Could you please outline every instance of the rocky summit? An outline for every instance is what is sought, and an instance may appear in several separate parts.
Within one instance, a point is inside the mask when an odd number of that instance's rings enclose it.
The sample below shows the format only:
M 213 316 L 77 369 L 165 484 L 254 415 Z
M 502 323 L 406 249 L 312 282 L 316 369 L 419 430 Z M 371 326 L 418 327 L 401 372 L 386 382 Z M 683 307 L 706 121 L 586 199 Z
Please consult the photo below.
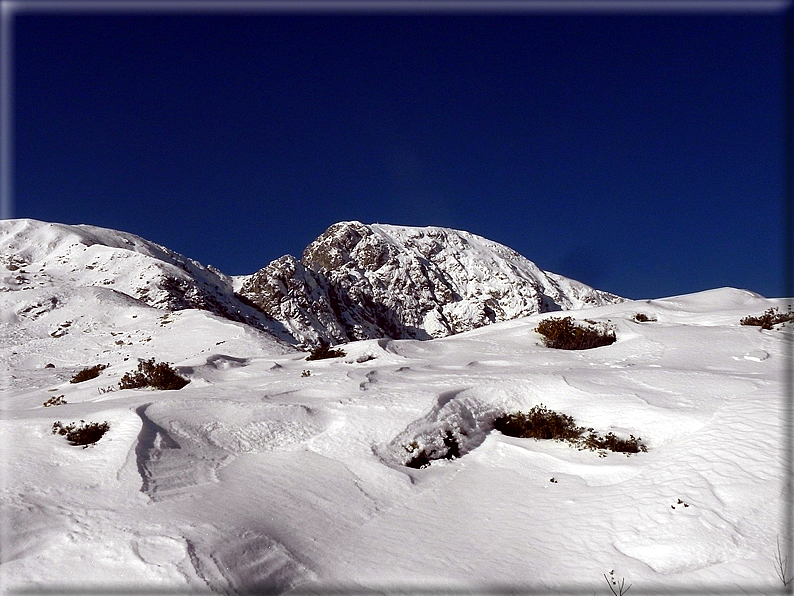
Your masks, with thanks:
M 306 247 L 300 260 L 286 254 L 243 281 L 240 294 L 283 325 L 298 342 L 310 345 L 387 337 L 398 339 L 427 339 L 447 336 L 497 322 L 549 311 L 574 309 L 620 302 L 622 298 L 539 268 L 533 263 L 510 248 L 470 233 L 441 227 L 415 227 L 374 224 L 368 225 L 353 221 L 334 224 Z

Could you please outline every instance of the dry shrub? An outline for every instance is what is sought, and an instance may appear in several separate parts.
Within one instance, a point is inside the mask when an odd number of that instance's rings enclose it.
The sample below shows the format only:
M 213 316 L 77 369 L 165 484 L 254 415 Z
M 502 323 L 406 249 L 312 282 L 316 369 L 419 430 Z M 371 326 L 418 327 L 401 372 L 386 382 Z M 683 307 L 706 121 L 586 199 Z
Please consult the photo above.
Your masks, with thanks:
M 647 452 L 647 448 L 641 443 L 641 438 L 636 438 L 632 435 L 627 439 L 621 439 L 611 432 L 603 436 L 599 436 L 592 428 L 578 427 L 571 416 L 553 411 L 541 404 L 532 408 L 528 413 L 520 412 L 505 414 L 497 418 L 494 422 L 494 428 L 505 435 L 514 437 L 564 441 L 580 449 L 588 449 L 596 451 L 609 451 L 627 453 Z
M 164 362 L 156 363 L 154 358 L 150 358 L 152 359 L 140 361 L 136 372 L 128 372 L 121 379 L 119 386 L 120 389 L 132 389 L 150 387 L 161 390 L 179 390 L 188 384 L 191 381 L 179 375 L 169 364 Z
M 584 350 L 609 345 L 616 341 L 614 330 L 603 324 L 584 324 L 575 322 L 572 317 L 559 318 L 551 317 L 539 322 L 536 331 L 544 337 L 544 343 L 547 347 L 568 350 Z
M 638 312 L 633 316 L 633 320 L 638 323 L 643 322 L 654 322 L 658 320 L 654 317 L 650 317 L 644 313 L 640 313 Z
M 54 396 L 45 401 L 43 404 L 44 407 L 49 407 L 61 405 L 65 405 L 67 403 L 64 398 L 64 395 L 60 395 L 58 396 Z
M 443 445 L 441 449 L 429 447 L 417 452 L 405 465 L 412 468 L 418 469 L 426 467 L 433 461 L 443 459 L 452 460 L 461 457 L 460 446 L 456 438 L 451 430 L 447 429 L 442 439 Z M 412 444 L 404 448 L 410 453 L 414 453 L 419 449 L 417 443 L 413 442 Z
M 756 316 L 749 315 L 740 320 L 740 325 L 759 326 L 763 329 L 772 330 L 774 325 L 787 322 L 794 321 L 794 312 L 789 311 L 785 313 L 780 313 L 778 308 L 774 307 L 766 310 L 762 315 Z
M 108 365 L 99 364 L 94 366 L 85 368 L 74 374 L 69 383 L 80 383 L 98 377 L 102 371 L 108 367 Z
M 347 355 L 342 349 L 334 349 L 328 346 L 322 345 L 314 349 L 313 349 L 311 353 L 305 360 L 309 361 L 340 357 Z
M 549 440 L 554 439 L 575 442 L 579 440 L 585 429 L 576 426 L 572 417 L 549 410 L 541 403 L 539 406 L 534 406 L 528 413 L 518 412 L 501 416 L 494 421 L 494 428 L 508 436 Z
M 95 422 L 91 423 L 87 423 L 82 419 L 79 426 L 75 423 L 64 425 L 59 421 L 55 422 L 52 427 L 52 433 L 57 434 L 64 435 L 71 445 L 80 445 L 85 448 L 99 441 L 104 434 L 109 430 L 109 425 L 107 421 L 100 423 Z

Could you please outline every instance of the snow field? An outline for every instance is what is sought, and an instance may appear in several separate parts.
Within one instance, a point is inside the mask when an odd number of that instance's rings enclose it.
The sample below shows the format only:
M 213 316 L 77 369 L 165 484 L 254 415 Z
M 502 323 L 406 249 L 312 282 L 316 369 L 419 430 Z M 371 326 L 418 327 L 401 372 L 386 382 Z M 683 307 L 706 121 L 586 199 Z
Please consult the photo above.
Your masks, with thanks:
M 63 307 L 1 326 L 0 366 L 11 378 L 2 395 L 3 483 L 0 502 L 6 523 L 0 571 L 4 588 L 172 586 L 178 589 L 243 592 L 262 586 L 322 593 L 324 587 L 375 588 L 391 592 L 418 586 L 482 590 L 495 587 L 606 593 L 602 574 L 611 571 L 633 584 L 632 593 L 662 589 L 770 592 L 779 584 L 772 567 L 775 539 L 792 530 L 781 525 L 782 483 L 786 470 L 781 451 L 786 331 L 739 326 L 738 319 L 781 303 L 742 291 L 725 289 L 682 297 L 609 306 L 555 314 L 612 322 L 619 340 L 613 345 L 581 352 L 563 352 L 543 347 L 534 329 L 543 314 L 428 342 L 371 340 L 344 345 L 345 357 L 315 362 L 256 331 L 197 310 L 167 313 L 129 302 L 120 304 L 111 292 L 63 296 Z M 540 403 L 598 431 L 641 437 L 649 452 L 632 455 L 581 451 L 561 443 L 512 438 L 489 429 L 499 412 L 529 409 Z M 180 391 L 129 390 L 100 393 L 145 357 L 174 364 L 192 382 Z M 49 432 L 53 421 L 109 421 L 111 430 L 96 444 L 84 450 Z M 441 451 L 447 430 L 457 439 L 463 457 L 435 461 L 422 470 L 405 467 L 411 444 Z M 70 385 L 73 372 L 96 363 L 112 364 L 97 379 Z M 61 338 L 47 331 L 64 319 L 73 321 Z M 43 408 L 42 401 L 63 394 L 67 405 Z M 638 311 L 659 319 L 638 324 L 630 319 Z

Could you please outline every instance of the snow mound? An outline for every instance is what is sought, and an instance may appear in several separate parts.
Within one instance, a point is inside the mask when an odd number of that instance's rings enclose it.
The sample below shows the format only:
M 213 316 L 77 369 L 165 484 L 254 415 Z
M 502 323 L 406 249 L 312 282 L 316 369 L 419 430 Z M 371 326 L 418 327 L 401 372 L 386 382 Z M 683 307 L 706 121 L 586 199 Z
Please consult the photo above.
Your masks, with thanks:
M 194 555 L 194 565 L 200 577 L 212 591 L 221 593 L 266 594 L 279 594 L 317 577 L 297 560 L 282 544 L 263 534 L 250 529 L 240 529 L 233 533 L 231 538 L 226 537 L 212 548 L 211 554 L 201 550 L 196 551 Z
M 481 445 L 488 433 L 493 427 L 493 420 L 503 412 L 496 406 L 485 403 L 462 389 L 445 392 L 438 396 L 437 401 L 428 414 L 413 422 L 387 445 L 379 450 L 381 457 L 405 466 L 423 454 L 428 460 L 451 459 L 463 456 Z
M 192 488 L 199 485 L 218 482 L 218 470 L 229 463 L 237 454 L 258 453 L 290 448 L 303 443 L 324 431 L 327 425 L 323 417 L 302 405 L 239 402 L 217 399 L 206 402 L 173 399 L 139 407 L 137 411 L 142 421 L 142 429 L 136 449 L 138 456 L 138 466 L 143 482 L 141 490 L 156 500 L 184 496 Z

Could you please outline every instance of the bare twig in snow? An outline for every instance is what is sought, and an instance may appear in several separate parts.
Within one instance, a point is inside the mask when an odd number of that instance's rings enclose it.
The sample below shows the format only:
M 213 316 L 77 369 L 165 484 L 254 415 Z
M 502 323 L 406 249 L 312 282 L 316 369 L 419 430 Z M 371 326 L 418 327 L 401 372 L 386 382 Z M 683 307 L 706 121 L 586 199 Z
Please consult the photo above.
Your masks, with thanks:
M 779 537 L 776 538 L 777 549 L 774 558 L 774 565 L 776 574 L 785 587 L 790 583 L 791 583 L 792 579 L 789 574 L 788 569 L 788 556 L 783 556 L 779 542 Z
M 624 596 L 628 592 L 631 587 L 631 583 L 626 588 L 625 583 L 625 578 L 622 578 L 619 583 L 614 577 L 614 571 L 610 571 L 610 575 L 608 578 L 606 574 L 604 574 L 605 580 L 611 591 L 614 596 Z

